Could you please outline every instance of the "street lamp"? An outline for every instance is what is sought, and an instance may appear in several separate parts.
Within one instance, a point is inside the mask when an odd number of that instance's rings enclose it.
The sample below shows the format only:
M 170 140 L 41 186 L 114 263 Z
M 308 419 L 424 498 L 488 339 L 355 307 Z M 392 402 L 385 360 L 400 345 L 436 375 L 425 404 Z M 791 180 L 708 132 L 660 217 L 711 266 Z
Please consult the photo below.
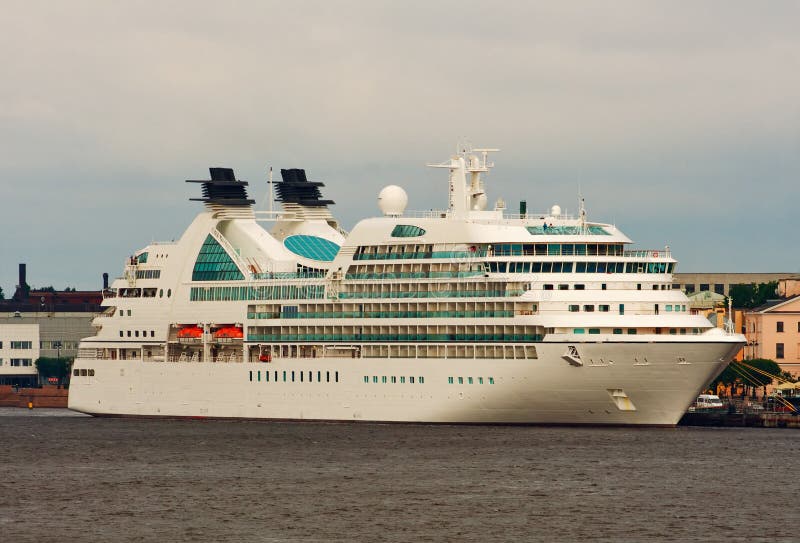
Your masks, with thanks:
M 60 352 L 62 345 L 61 341 L 59 340 L 58 340 L 53 343 L 53 345 L 57 350 L 57 358 L 59 365 L 60 363 Z M 61 384 L 61 377 L 59 377 L 59 389 Z

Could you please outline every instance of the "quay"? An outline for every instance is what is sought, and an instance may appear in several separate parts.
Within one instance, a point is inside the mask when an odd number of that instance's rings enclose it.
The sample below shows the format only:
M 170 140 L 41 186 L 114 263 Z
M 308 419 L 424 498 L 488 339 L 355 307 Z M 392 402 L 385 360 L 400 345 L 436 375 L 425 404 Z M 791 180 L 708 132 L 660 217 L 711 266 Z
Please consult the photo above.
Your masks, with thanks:
M 800 416 L 792 413 L 749 413 L 689 412 L 682 417 L 678 424 L 680 426 L 730 427 L 752 427 L 775 428 L 791 428 L 800 429 Z
M 68 400 L 68 390 L 64 388 L 59 388 L 55 386 L 44 386 L 40 388 L 28 388 L 16 387 L 9 385 L 0 385 L 0 407 L 39 408 L 66 408 Z

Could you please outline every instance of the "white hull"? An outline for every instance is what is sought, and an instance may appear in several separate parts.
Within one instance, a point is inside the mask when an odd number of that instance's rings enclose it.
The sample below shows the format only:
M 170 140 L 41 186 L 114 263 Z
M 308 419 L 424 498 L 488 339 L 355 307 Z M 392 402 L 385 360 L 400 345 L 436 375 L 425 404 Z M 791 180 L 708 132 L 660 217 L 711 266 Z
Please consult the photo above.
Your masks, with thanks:
M 538 360 L 293 358 L 276 360 L 270 363 L 181 363 L 77 359 L 74 369 L 94 369 L 94 376 L 73 378 L 69 398 L 70 409 L 100 416 L 193 417 L 254 419 L 458 423 L 675 425 L 699 392 L 724 368 L 740 344 L 732 340 L 711 342 L 613 343 L 581 344 L 583 366 L 572 365 L 563 358 L 565 343 L 537 343 Z M 613 391 L 623 391 L 628 400 L 621 403 L 612 398 Z

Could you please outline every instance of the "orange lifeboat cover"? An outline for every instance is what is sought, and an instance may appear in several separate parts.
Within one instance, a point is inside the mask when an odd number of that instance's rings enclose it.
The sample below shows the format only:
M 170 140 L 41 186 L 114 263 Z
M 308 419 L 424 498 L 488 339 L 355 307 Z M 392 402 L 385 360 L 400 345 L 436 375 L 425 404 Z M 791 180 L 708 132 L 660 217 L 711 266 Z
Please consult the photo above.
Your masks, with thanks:
M 218 330 L 214 333 L 214 338 L 243 338 L 243 333 L 241 328 L 235 327 L 225 327 Z
M 180 330 L 177 334 L 179 338 L 201 338 L 203 331 L 200 327 L 196 326 L 191 326 L 189 327 L 185 327 Z

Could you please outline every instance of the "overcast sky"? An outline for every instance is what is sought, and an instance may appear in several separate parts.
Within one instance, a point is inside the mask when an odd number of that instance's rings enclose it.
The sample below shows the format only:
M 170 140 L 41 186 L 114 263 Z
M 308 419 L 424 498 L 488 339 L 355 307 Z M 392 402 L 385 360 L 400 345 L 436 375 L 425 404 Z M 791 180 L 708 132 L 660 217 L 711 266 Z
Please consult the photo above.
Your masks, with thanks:
M 590 220 L 614 222 L 642 248 L 672 247 L 681 271 L 800 271 L 800 31 L 800 2 L 673 1 L 559 2 L 169 2 L 4 1 L 0 21 L 0 173 L 3 201 L 0 223 L 0 284 L 8 297 L 17 283 L 17 263 L 27 262 L 30 285 L 99 289 L 102 271 L 119 276 L 126 256 L 151 241 L 177 238 L 199 210 L 197 187 L 182 180 L 206 178 L 208 166 L 228 166 L 251 185 L 251 193 L 265 209 L 266 168 L 305 167 L 311 179 L 326 182 L 325 195 L 338 203 L 332 209 L 346 227 L 377 213 L 376 194 L 385 184 L 400 184 L 409 192 L 411 209 L 441 208 L 447 205 L 447 171 L 424 168 L 426 162 L 447 160 L 459 140 L 502 149 L 487 183 L 491 202 L 501 195 L 513 211 L 522 198 L 531 210 L 545 210 L 555 203 L 574 211 L 579 187 L 586 199 Z

